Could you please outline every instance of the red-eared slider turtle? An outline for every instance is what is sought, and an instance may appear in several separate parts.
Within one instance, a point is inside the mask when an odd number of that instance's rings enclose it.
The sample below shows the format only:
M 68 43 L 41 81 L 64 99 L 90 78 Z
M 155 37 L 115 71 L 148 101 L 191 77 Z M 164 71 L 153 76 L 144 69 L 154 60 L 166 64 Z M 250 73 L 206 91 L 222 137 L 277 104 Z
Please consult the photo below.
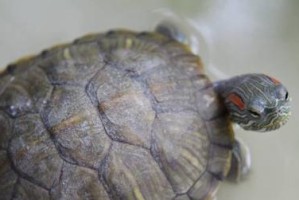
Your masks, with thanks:
M 44 51 L 39 55 L 21 60 L 8 66 L 0 76 L 0 193 L 1 200 L 12 199 L 134 199 L 138 200 L 149 199 L 181 199 L 212 199 L 220 181 L 224 179 L 239 179 L 248 173 L 248 155 L 241 144 L 234 137 L 231 122 L 235 122 L 249 130 L 265 131 L 277 129 L 287 121 L 290 111 L 288 92 L 280 82 L 269 76 L 261 74 L 246 74 L 213 84 L 204 73 L 200 58 L 192 53 L 187 45 L 182 42 L 179 30 L 168 24 L 160 24 L 154 32 L 138 32 L 118 30 L 82 37 L 69 44 L 57 46 Z

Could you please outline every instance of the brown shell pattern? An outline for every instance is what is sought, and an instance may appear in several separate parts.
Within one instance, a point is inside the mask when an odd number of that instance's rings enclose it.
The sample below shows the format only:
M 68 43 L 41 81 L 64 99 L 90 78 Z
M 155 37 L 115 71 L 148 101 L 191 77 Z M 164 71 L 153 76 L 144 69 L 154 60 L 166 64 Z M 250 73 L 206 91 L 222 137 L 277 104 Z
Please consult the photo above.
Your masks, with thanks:
M 138 200 L 149 199 L 205 199 L 213 192 L 219 182 L 227 173 L 231 154 L 230 150 L 233 137 L 229 121 L 210 84 L 209 79 L 204 75 L 199 57 L 193 55 L 186 46 L 156 33 L 145 32 L 139 33 L 120 30 L 85 36 L 69 44 L 62 45 L 43 51 L 40 55 L 11 64 L 0 76 L 0 199 L 134 199 Z

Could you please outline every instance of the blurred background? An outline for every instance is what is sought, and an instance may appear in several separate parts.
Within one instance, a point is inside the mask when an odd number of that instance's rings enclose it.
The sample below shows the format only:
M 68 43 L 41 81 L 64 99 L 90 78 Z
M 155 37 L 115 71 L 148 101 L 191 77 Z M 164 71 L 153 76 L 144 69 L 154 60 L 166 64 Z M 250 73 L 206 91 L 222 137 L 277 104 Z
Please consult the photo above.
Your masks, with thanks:
M 25 1 L 7 0 L 0 0 L 0 64 L 3 68 L 10 62 L 22 56 L 37 53 L 44 48 L 62 42 L 70 41 L 86 33 L 104 31 L 111 28 L 122 27 L 138 30 L 151 30 L 160 19 L 167 17 L 175 19 L 190 31 L 194 51 L 202 56 L 208 74 L 215 80 L 220 79 L 247 72 L 267 73 L 281 80 L 288 88 L 293 100 L 292 107 L 292 116 L 288 124 L 276 131 L 269 133 L 261 133 L 247 132 L 237 129 L 237 136 L 243 139 L 251 149 L 253 167 L 251 175 L 246 181 L 238 184 L 223 183 L 218 195 L 218 200 L 269 200 L 298 199 L 299 167 L 299 122 L 298 118 L 299 92 L 299 0 L 212 0 L 208 1 L 192 0 L 153 0 L 149 1 L 141 0 L 51 0 L 29 0 Z

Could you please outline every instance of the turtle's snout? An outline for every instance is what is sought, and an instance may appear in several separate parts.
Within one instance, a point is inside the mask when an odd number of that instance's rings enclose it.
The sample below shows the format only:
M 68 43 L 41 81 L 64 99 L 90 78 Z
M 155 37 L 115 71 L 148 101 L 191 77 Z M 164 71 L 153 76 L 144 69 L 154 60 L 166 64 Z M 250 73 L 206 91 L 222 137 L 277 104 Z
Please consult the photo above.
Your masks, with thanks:
M 291 114 L 291 110 L 290 101 L 288 100 L 285 101 L 281 103 L 277 108 L 275 111 L 271 112 L 268 113 L 268 123 L 263 131 L 269 131 L 277 129 L 286 124 L 289 119 Z
M 290 116 L 291 114 L 291 103 L 292 99 L 289 97 L 287 97 L 281 104 L 279 107 L 278 111 L 280 115 L 285 115 Z
M 279 115 L 283 116 L 287 115 L 285 116 L 290 116 L 291 115 L 291 111 L 289 103 L 288 104 L 280 108 L 279 107 L 278 113 Z

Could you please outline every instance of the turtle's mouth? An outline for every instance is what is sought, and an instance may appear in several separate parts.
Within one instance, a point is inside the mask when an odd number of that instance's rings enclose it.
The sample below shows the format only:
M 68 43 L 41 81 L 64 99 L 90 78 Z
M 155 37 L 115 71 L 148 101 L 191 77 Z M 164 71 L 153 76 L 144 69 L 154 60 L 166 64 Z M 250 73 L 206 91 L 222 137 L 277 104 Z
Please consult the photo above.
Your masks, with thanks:
M 270 131 L 275 130 L 286 124 L 290 117 L 291 116 L 290 107 L 285 107 L 283 110 L 283 111 L 278 112 L 274 118 L 273 116 L 273 119 L 260 131 Z
M 275 130 L 286 124 L 289 119 L 291 115 L 290 108 L 290 106 L 284 106 L 284 107 L 278 110 L 273 111 L 271 114 L 269 112 L 265 117 L 258 119 L 252 120 L 252 119 L 247 121 L 246 123 L 240 123 L 238 124 L 246 130 L 252 130 L 262 132 L 266 132 Z
M 278 119 L 280 120 L 275 120 L 277 121 L 273 123 L 268 125 L 269 126 L 263 127 L 265 128 L 260 131 L 270 131 L 275 130 L 286 124 L 288 120 L 290 115 L 287 116 L 282 118 Z

